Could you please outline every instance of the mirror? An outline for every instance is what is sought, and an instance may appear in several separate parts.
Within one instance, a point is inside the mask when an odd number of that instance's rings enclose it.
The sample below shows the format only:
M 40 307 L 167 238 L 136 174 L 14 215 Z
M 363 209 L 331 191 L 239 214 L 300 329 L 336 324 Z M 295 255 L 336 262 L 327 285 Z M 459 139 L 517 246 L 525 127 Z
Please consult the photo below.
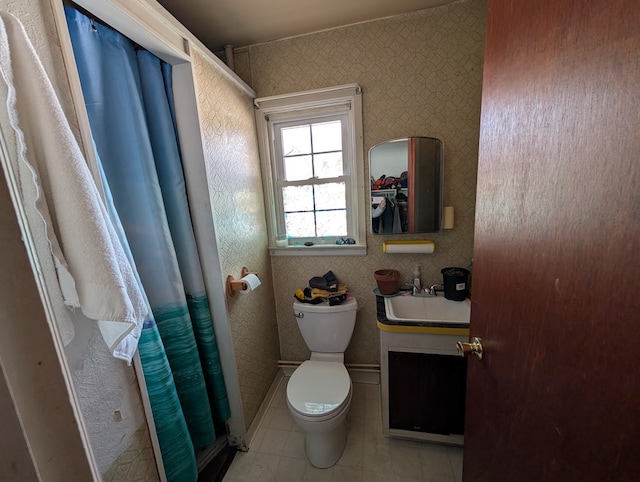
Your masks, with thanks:
M 381 143 L 369 149 L 369 162 L 371 181 L 371 229 L 374 234 L 403 234 L 436 232 L 441 229 L 442 215 L 443 159 L 443 142 L 437 138 L 423 137 L 410 137 Z

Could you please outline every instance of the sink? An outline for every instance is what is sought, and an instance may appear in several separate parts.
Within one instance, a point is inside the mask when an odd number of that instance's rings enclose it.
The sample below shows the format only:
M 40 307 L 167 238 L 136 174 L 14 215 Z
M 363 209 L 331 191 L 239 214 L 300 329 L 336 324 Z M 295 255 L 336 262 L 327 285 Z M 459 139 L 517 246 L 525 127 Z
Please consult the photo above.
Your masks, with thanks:
M 469 300 L 459 301 L 448 300 L 444 296 L 428 297 L 422 297 L 408 295 L 404 296 L 388 297 L 384 299 L 387 318 L 389 320 L 400 322 L 426 322 L 450 324 L 469 323 L 471 306 Z

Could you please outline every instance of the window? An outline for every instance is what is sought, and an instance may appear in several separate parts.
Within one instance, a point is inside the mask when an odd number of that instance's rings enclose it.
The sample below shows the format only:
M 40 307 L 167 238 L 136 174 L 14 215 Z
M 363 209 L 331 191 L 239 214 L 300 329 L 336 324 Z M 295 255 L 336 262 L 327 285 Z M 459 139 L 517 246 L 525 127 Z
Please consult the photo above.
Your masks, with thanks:
M 364 237 L 362 124 L 361 119 L 361 91 L 357 85 L 344 86 L 273 97 L 255 99 L 256 115 L 261 152 L 265 193 L 269 217 L 268 221 L 271 253 L 275 255 L 365 254 Z

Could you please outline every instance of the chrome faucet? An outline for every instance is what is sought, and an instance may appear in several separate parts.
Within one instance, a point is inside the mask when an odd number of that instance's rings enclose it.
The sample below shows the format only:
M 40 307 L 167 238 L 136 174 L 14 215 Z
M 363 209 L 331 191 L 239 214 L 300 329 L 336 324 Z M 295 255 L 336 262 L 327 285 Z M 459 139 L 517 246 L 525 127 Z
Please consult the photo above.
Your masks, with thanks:
M 415 282 L 413 283 L 407 283 L 403 285 L 405 290 L 410 290 L 412 296 L 425 297 L 433 297 L 437 296 L 436 290 L 444 290 L 444 284 L 436 284 L 426 287 L 422 289 L 419 282 Z
M 411 296 L 427 296 L 426 291 L 426 287 L 424 290 L 419 287 L 419 285 L 412 283 L 407 283 L 403 285 L 403 289 L 411 293 Z
M 437 289 L 442 289 L 445 287 L 441 284 L 434 284 L 427 289 L 425 290 L 429 296 L 437 296 L 436 288 Z
M 405 283 L 404 288 L 411 292 L 411 296 L 418 297 L 428 297 L 437 296 L 435 292 L 435 288 L 442 287 L 442 285 L 434 285 L 430 288 L 425 287 L 424 289 L 420 288 L 419 285 L 411 283 Z

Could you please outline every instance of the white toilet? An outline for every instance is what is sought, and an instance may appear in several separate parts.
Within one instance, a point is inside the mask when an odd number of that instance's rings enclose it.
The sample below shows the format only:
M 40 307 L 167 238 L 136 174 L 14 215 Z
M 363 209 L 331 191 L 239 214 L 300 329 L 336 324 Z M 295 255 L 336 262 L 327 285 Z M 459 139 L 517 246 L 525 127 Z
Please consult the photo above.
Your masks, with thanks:
M 287 386 L 287 404 L 294 419 L 305 433 L 305 443 L 307 458 L 317 468 L 327 468 L 333 466 L 340 458 L 344 450 L 346 442 L 346 419 L 352 396 L 352 386 L 350 377 L 344 365 L 344 353 L 349 343 L 355 326 L 357 303 L 356 298 L 351 298 L 339 305 L 331 306 L 325 303 L 315 305 L 297 302 L 293 302 L 293 309 L 301 332 L 306 344 L 311 351 L 311 358 L 300 365 L 291 376 Z

